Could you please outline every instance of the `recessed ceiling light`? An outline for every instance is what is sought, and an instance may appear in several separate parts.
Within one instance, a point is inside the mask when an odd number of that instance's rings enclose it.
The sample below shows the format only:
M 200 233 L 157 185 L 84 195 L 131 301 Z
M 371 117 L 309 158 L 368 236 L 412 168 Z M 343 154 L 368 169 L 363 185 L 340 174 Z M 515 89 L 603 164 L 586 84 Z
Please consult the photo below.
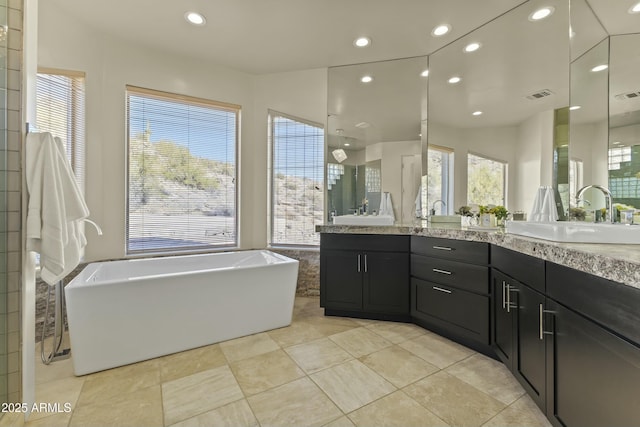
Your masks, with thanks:
M 368 75 L 366 75 L 361 78 L 361 82 L 366 83 L 368 83 L 372 81 L 373 79 L 373 77 Z
M 630 8 L 628 12 L 631 14 L 640 13 L 640 2 Z
M 422 71 L 420 75 L 423 77 L 428 77 L 429 73 L 429 70 L 428 69 L 424 69 L 426 70 Z
M 455 84 L 460 82 L 461 80 L 461 78 L 457 76 L 453 76 L 455 77 L 452 77 L 447 81 L 451 84 Z
M 353 43 L 355 47 L 360 47 L 360 48 L 369 46 L 371 43 L 371 39 L 368 37 L 360 37 L 356 39 L 355 39 Z
M 481 47 L 481 44 L 476 42 L 474 42 L 469 44 L 464 48 L 465 53 L 466 52 L 473 52 L 477 50 Z
M 593 72 L 597 72 L 602 71 L 608 68 L 608 65 L 604 64 L 603 64 L 595 66 L 590 70 Z
M 355 123 L 355 127 L 362 129 L 370 128 L 371 124 L 367 122 L 360 122 L 356 124 Z
M 432 30 L 432 35 L 437 37 L 442 36 L 446 34 L 451 30 L 451 26 L 447 24 L 443 24 L 436 27 Z
M 205 17 L 201 14 L 196 12 L 186 12 L 184 16 L 186 20 L 190 23 L 194 25 L 200 26 L 205 25 L 206 21 Z
M 621 145 L 623 143 L 619 141 L 614 141 L 613 144 L 617 145 Z
M 577 110 L 581 108 L 581 106 L 577 105 L 573 105 L 575 106 L 572 106 L 568 109 L 572 111 Z
M 344 143 L 344 146 L 348 147 L 349 145 L 350 147 L 350 143 Z
M 529 20 L 532 21 L 538 21 L 548 17 L 549 16 L 554 12 L 555 8 L 551 6 L 548 6 L 537 10 L 530 15 L 529 16 Z
M 474 116 L 479 116 L 483 114 L 483 112 L 481 111 L 476 111 L 471 114 Z

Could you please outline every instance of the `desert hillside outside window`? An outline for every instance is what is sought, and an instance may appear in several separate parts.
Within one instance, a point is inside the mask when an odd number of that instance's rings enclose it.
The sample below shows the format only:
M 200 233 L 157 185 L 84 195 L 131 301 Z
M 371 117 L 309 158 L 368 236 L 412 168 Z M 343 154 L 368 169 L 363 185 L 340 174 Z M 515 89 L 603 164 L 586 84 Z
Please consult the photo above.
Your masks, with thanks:
M 126 249 L 128 254 L 156 252 L 175 252 L 237 246 L 237 154 L 240 107 L 213 101 L 128 86 L 126 94 L 127 109 L 128 162 L 127 224 Z
M 49 132 L 54 136 L 61 139 L 66 149 L 67 156 L 71 165 L 80 188 L 84 190 L 85 168 L 85 75 L 81 72 L 51 69 L 39 69 L 37 74 L 36 89 L 36 116 L 35 129 L 30 129 L 40 132 Z
M 468 175 L 467 202 L 470 205 L 505 205 L 505 199 L 507 164 L 500 161 L 469 153 L 468 156 L 468 167 L 467 171 Z
M 269 138 L 271 149 L 271 160 L 270 165 L 271 173 L 270 210 L 271 214 L 270 229 L 270 245 L 278 245 L 319 246 L 319 234 L 315 232 L 315 226 L 323 223 L 324 195 L 324 129 L 322 125 L 279 113 L 269 111 Z

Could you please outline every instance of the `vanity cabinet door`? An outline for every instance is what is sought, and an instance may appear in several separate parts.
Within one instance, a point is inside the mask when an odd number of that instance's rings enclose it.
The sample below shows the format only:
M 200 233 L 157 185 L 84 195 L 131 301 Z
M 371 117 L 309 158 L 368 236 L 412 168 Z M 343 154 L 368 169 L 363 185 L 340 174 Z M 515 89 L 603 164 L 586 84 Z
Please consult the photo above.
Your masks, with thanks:
M 498 356 L 517 379 L 540 408 L 545 411 L 546 375 L 545 367 L 546 349 L 545 344 L 546 336 L 541 327 L 545 309 L 545 296 L 496 269 L 492 269 L 492 285 L 493 295 L 492 312 L 493 316 L 492 331 L 492 347 Z
M 361 310 L 363 301 L 362 286 L 362 270 L 361 261 L 363 256 L 360 252 L 350 251 L 327 250 L 321 252 L 321 306 L 327 308 L 339 310 Z
M 547 416 L 555 426 L 640 426 L 640 347 L 612 333 L 592 321 L 548 298 L 548 307 L 551 313 L 546 314 L 546 329 L 550 332 L 547 349 Z
M 414 318 L 425 321 L 432 325 L 485 345 L 489 345 L 489 297 L 444 285 L 419 279 L 414 277 L 411 281 L 412 293 L 412 308 L 411 313 Z
M 386 313 L 409 314 L 409 287 L 407 281 L 409 274 L 409 255 L 405 253 L 385 252 L 367 252 L 363 254 L 362 267 L 364 275 L 363 300 L 363 307 L 365 311 L 372 311 Z
M 544 332 L 545 297 L 531 288 L 512 280 L 509 290 L 511 305 L 510 309 L 514 317 L 515 341 L 515 348 L 512 368 L 512 372 L 531 397 L 541 409 L 545 411 L 546 376 L 545 365 L 546 351 L 545 346 L 546 336 Z
M 492 297 L 492 331 L 491 335 L 492 339 L 492 346 L 497 355 L 504 364 L 511 370 L 513 369 L 515 331 L 513 313 L 508 305 L 508 294 L 510 287 L 510 278 L 496 269 L 492 269 L 491 278 L 493 299 Z

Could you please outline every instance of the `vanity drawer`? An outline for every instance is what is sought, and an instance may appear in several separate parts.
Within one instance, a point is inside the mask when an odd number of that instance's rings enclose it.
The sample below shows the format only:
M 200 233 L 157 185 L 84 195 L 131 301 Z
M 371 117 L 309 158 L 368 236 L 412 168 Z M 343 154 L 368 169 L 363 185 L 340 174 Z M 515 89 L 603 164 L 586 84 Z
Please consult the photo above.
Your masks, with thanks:
M 412 254 L 411 257 L 411 275 L 419 279 L 429 281 L 440 284 L 451 286 L 473 292 L 485 294 L 489 294 L 489 268 L 485 266 L 481 266 L 454 261 Z
M 490 304 L 489 297 L 418 279 L 412 277 L 411 281 L 412 295 L 412 302 L 411 315 L 416 318 L 437 324 L 440 327 L 444 327 L 457 333 L 485 344 L 489 344 L 489 320 Z
M 438 238 L 417 236 L 412 236 L 411 241 L 411 252 L 414 253 L 468 263 L 482 265 L 487 265 L 489 262 L 489 244 L 485 242 L 475 242 L 460 240 Z
M 545 293 L 545 260 L 511 250 L 498 246 L 493 246 L 491 251 L 491 266 L 508 275 L 520 282 L 529 286 L 541 293 Z
M 356 234 L 341 234 L 321 233 L 321 249 L 369 251 L 400 252 L 408 252 L 409 248 L 409 236 L 397 235 L 378 235 Z
M 588 273 L 553 263 L 547 262 L 546 276 L 547 292 L 548 296 L 586 317 L 591 319 L 640 346 L 640 310 L 640 289 L 592 275 Z

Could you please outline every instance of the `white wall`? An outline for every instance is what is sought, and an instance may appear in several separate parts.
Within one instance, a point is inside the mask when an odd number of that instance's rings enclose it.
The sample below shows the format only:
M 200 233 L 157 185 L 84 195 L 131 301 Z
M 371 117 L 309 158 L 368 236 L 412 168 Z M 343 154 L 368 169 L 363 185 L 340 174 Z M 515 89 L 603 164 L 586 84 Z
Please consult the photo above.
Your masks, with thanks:
M 326 120 L 326 69 L 256 76 L 186 58 L 178 58 L 105 35 L 83 25 L 68 14 L 62 13 L 46 2 L 40 2 L 40 13 L 38 65 L 45 67 L 66 69 L 86 72 L 86 97 L 87 167 L 86 198 L 92 217 L 103 229 L 105 235 L 98 237 L 91 229 L 87 232 L 88 244 L 85 257 L 87 261 L 123 257 L 125 253 L 125 88 L 127 84 L 241 105 L 241 144 L 239 152 L 239 208 L 240 248 L 265 248 L 267 241 L 267 202 L 266 198 L 267 168 L 267 110 L 272 109 L 324 124 Z
M 554 127 L 554 110 L 549 110 L 533 115 L 518 126 L 518 131 L 515 161 L 511 171 L 514 176 L 515 191 L 513 193 L 513 202 L 510 207 L 511 211 L 519 210 L 530 212 L 539 186 L 544 185 L 551 186 L 553 177 L 553 149 Z
M 584 185 L 597 184 L 608 187 L 608 163 L 607 159 L 608 139 L 608 122 L 606 120 L 598 122 L 581 124 L 571 124 L 571 131 L 570 158 L 583 161 L 583 181 Z
M 327 68 L 255 76 L 254 81 L 254 130 L 255 140 L 251 147 L 252 152 L 241 158 L 242 166 L 252 180 L 250 201 L 249 199 L 242 208 L 251 210 L 251 223 L 242 223 L 242 248 L 262 248 L 266 246 L 268 229 L 267 224 L 268 203 L 266 190 L 269 183 L 268 165 L 267 122 L 268 109 L 322 124 L 326 130 L 327 114 Z M 241 191 L 247 193 L 247 185 L 244 185 Z
M 403 194 L 408 199 L 403 201 L 402 170 L 402 160 L 403 156 L 415 156 L 421 154 L 421 140 L 409 141 L 387 142 L 381 144 L 382 152 L 381 161 L 381 167 L 382 173 L 381 180 L 382 192 L 390 192 L 395 217 L 398 222 L 407 223 L 414 216 L 415 208 L 411 209 L 408 206 L 414 206 L 414 202 L 417 194 L 417 189 L 419 185 L 419 176 L 415 177 L 416 183 L 415 194 Z M 406 208 L 403 216 L 401 207 L 403 203 Z M 419 159 L 416 163 L 416 167 L 420 167 Z M 408 193 L 410 186 L 406 187 Z

